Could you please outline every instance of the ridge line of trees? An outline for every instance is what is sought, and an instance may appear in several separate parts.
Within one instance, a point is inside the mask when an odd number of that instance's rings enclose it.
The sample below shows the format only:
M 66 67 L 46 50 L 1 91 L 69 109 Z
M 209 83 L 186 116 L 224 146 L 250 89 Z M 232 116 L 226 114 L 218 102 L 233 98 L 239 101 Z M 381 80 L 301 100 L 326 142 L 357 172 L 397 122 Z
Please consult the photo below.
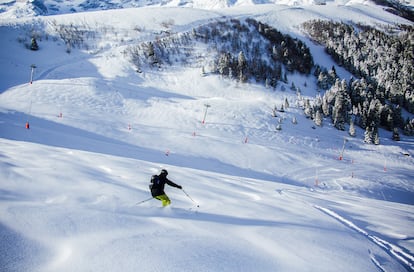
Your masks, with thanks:
M 378 143 L 378 128 L 382 127 L 395 133 L 401 129 L 405 135 L 414 136 L 414 119 L 403 120 L 402 113 L 402 108 L 414 114 L 414 72 L 413 68 L 414 40 L 414 28 L 410 26 L 400 26 L 398 33 L 390 29 L 388 34 L 371 27 L 361 25 L 357 28 L 347 24 L 329 21 L 311 20 L 303 24 L 304 28 L 315 41 L 325 46 L 326 52 L 332 56 L 337 63 L 360 79 L 351 78 L 348 83 L 344 80 L 339 80 L 334 67 L 329 71 L 317 66 L 314 72 L 318 82 L 318 87 L 326 91 L 324 95 L 315 106 L 314 112 L 320 110 L 326 116 L 331 116 L 334 126 L 343 131 L 345 123 L 355 123 L 365 130 L 365 141 Z
M 175 61 L 190 65 L 203 57 L 197 54 L 193 48 L 196 42 L 204 44 L 213 57 L 211 71 L 226 77 L 245 82 L 252 80 L 265 84 L 270 87 L 276 87 L 278 81 L 286 79 L 286 73 L 295 72 L 309 74 L 314 64 L 309 48 L 302 41 L 283 34 L 270 26 L 249 18 L 245 20 L 232 19 L 217 21 L 194 28 L 190 31 L 172 35 L 136 45 L 129 48 L 129 56 L 139 72 L 143 66 L 158 67 L 164 64 L 172 65 Z

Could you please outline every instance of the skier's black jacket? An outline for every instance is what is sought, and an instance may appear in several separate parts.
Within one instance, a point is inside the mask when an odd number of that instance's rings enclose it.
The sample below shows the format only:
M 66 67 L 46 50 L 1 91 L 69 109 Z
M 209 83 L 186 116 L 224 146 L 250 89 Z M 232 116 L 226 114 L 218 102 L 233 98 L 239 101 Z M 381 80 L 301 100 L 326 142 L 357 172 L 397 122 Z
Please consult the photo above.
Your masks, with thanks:
M 173 187 L 175 187 L 181 189 L 182 187 L 169 180 L 166 176 L 167 175 L 153 175 L 151 179 L 151 183 L 149 186 L 149 187 L 151 191 L 151 195 L 154 197 L 165 194 L 164 190 L 165 184 L 167 184 Z

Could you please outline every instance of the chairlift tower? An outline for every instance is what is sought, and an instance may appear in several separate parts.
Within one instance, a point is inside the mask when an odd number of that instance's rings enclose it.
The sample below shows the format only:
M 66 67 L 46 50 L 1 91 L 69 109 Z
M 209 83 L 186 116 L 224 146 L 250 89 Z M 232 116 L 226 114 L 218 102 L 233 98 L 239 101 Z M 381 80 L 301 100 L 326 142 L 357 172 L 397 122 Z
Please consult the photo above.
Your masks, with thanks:
M 35 64 L 33 64 L 31 65 L 31 69 L 30 84 L 34 83 L 33 82 L 33 77 L 35 68 L 37 68 Z
M 203 125 L 205 122 L 205 121 L 207 114 L 208 108 L 212 106 L 208 104 L 204 104 L 205 108 L 205 111 L 204 116 L 202 122 Z

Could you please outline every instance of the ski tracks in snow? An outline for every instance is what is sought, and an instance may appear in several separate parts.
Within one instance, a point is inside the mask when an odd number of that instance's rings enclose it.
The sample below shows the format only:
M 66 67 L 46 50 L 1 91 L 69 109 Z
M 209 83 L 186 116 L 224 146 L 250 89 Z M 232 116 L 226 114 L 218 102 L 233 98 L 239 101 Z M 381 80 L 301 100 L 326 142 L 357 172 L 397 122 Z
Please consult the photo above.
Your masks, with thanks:
M 362 235 L 386 252 L 390 256 L 396 260 L 401 264 L 409 271 L 414 271 L 414 256 L 409 253 L 404 249 L 395 244 L 389 242 L 375 235 L 369 233 L 365 230 L 357 225 L 353 222 L 345 218 L 329 208 L 323 207 L 319 205 L 310 203 L 302 198 L 287 194 L 285 193 L 295 193 L 294 191 L 288 190 L 276 190 L 281 195 L 285 195 L 292 198 L 296 199 L 312 207 L 335 219 L 345 226 L 353 230 Z M 388 272 L 385 268 L 372 252 L 368 249 L 371 262 L 382 272 Z
M 382 266 L 381 264 L 370 250 L 367 252 L 369 252 L 370 258 L 372 262 L 379 270 L 379 271 L 383 272 L 387 272 Z
M 414 257 L 398 246 L 376 236 L 368 233 L 368 232 L 361 228 L 351 221 L 341 216 L 335 212 L 327 208 L 316 205 L 312 205 L 317 209 L 337 220 L 344 225 L 354 230 L 364 236 L 377 245 L 385 251 L 391 256 L 396 259 L 411 271 L 414 271 Z M 370 256 L 373 263 L 382 271 L 386 271 L 381 265 L 375 258 L 370 251 Z

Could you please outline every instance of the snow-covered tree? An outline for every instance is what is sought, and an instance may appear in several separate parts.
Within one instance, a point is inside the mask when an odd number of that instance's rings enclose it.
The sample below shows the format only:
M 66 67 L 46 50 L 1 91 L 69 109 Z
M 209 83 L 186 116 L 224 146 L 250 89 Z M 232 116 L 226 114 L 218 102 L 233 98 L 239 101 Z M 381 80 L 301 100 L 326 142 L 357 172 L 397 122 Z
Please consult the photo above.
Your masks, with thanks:
M 39 47 L 35 38 L 32 38 L 30 48 L 31 50 L 36 51 L 40 48 Z
M 410 136 L 414 136 L 414 119 L 411 119 L 411 120 L 408 118 L 404 127 L 404 131 L 403 129 L 405 135 Z
M 239 55 L 238 56 L 238 61 L 237 65 L 238 71 L 238 75 L 240 82 L 246 82 L 247 80 L 247 76 L 246 72 L 247 64 L 246 58 L 243 52 L 244 51 L 240 51 Z
M 378 129 L 378 127 L 374 127 L 373 132 L 373 141 L 375 145 L 379 145 L 380 143 L 380 139 Z
M 231 55 L 228 53 L 222 53 L 219 58 L 217 66 L 219 74 L 223 76 L 228 76 L 231 68 L 230 67 Z
M 400 141 L 400 136 L 398 130 L 398 128 L 395 128 L 393 129 L 392 140 L 396 141 Z
M 305 101 L 304 109 L 304 113 L 307 118 L 311 118 L 313 115 L 313 110 L 311 106 L 310 101 L 311 100 L 307 99 Z
M 331 107 L 329 103 L 328 102 L 327 96 L 326 98 L 325 95 L 322 99 L 322 111 L 325 116 L 330 116 L 331 112 Z
M 145 43 L 146 50 L 145 48 L 146 52 L 145 53 L 149 64 L 151 65 L 155 65 L 160 63 L 160 61 L 156 53 L 154 43 L 150 42 L 149 41 L 146 45 Z
M 329 87 L 329 79 L 327 73 L 323 71 L 321 71 L 318 77 L 317 82 L 318 87 L 323 90 L 327 90 Z
M 287 110 L 289 107 L 290 106 L 287 98 L 285 98 L 284 102 L 284 106 Z
M 329 85 L 333 85 L 338 78 L 335 67 L 333 65 L 331 69 L 331 70 L 328 71 L 328 81 Z
M 272 117 L 277 117 L 277 107 L 275 106 L 272 110 Z
M 315 114 L 314 121 L 317 126 L 322 126 L 322 115 L 318 109 Z
M 266 88 L 270 88 L 271 86 L 271 79 L 267 77 L 265 80 L 265 86 Z
M 364 142 L 368 144 L 371 144 L 372 143 L 373 135 L 372 128 L 368 126 L 367 126 L 365 130 L 364 137 Z
M 292 91 L 296 91 L 297 89 L 293 81 L 292 82 L 290 88 Z
M 204 77 L 205 75 L 206 77 L 205 66 L 203 66 L 201 67 L 201 71 L 200 75 Z
M 334 85 L 332 90 L 335 94 L 335 101 L 333 106 L 332 119 L 335 127 L 340 130 L 345 130 L 345 125 L 347 119 L 348 121 L 348 116 L 350 101 L 346 88 L 346 84 L 344 80 L 340 82 L 338 78 Z
M 353 118 L 350 118 L 349 134 L 351 137 L 355 137 L 356 135 L 356 131 Z

